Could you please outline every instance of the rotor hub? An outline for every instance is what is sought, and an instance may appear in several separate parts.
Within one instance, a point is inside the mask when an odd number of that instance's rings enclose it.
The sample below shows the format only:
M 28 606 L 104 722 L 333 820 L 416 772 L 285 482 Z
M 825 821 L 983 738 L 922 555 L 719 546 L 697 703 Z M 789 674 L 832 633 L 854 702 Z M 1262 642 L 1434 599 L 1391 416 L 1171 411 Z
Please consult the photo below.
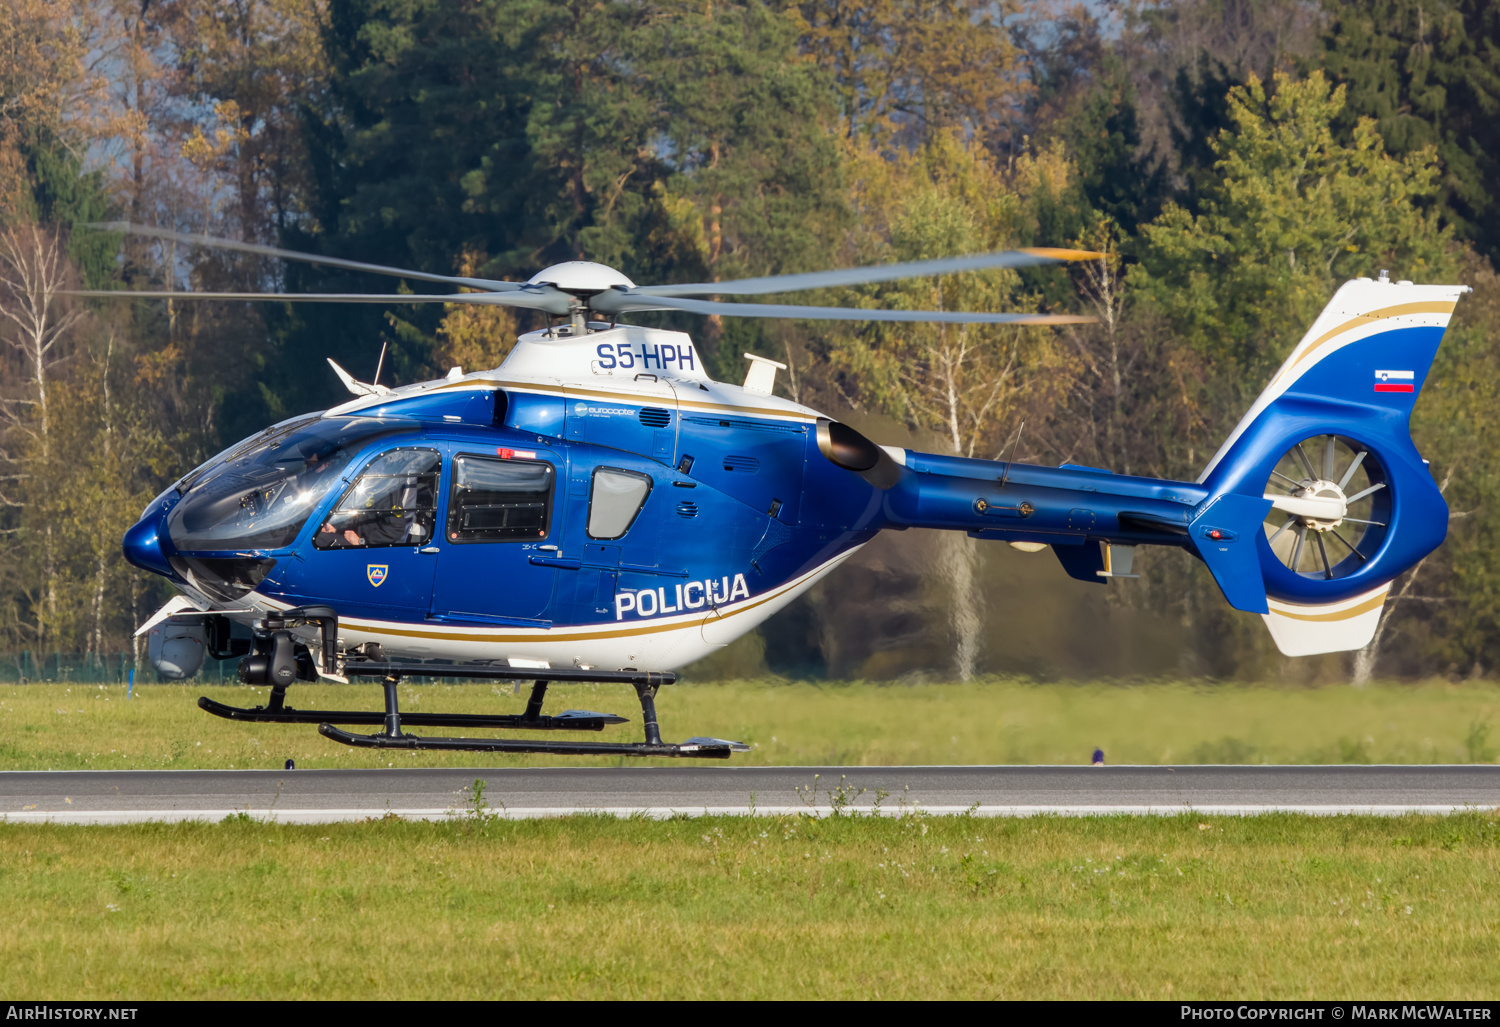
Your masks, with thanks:
M 1348 511 L 1348 500 L 1344 491 L 1337 483 L 1324 479 L 1302 479 L 1299 490 L 1294 493 L 1295 498 L 1325 501 L 1322 505 L 1331 508 L 1332 503 L 1326 501 L 1332 501 L 1338 504 L 1339 513 L 1335 516 L 1317 516 L 1306 514 L 1301 515 L 1299 519 L 1311 529 L 1321 533 L 1332 531 L 1340 526 Z
M 620 272 L 606 265 L 588 261 L 568 261 L 548 267 L 534 275 L 527 284 L 534 285 L 550 285 L 562 292 L 578 296 L 589 296 L 617 287 L 634 288 L 634 283 Z

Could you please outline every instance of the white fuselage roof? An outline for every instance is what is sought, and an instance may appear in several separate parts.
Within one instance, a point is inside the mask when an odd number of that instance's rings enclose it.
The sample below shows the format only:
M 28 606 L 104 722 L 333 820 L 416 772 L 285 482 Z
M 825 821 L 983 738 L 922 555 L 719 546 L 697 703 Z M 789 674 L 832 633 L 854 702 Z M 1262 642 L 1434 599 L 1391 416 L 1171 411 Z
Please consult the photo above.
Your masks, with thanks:
M 711 379 L 691 337 L 685 333 L 627 325 L 608 327 L 595 323 L 586 335 L 573 336 L 569 326 L 523 334 L 499 368 L 405 386 L 383 395 L 361 396 L 326 412 L 339 415 L 382 406 L 437 390 L 506 388 L 557 394 L 606 393 L 624 400 L 637 396 L 643 401 L 660 400 L 664 386 L 670 386 L 684 409 L 716 410 L 725 414 L 805 421 L 820 417 L 814 409 L 780 398 Z

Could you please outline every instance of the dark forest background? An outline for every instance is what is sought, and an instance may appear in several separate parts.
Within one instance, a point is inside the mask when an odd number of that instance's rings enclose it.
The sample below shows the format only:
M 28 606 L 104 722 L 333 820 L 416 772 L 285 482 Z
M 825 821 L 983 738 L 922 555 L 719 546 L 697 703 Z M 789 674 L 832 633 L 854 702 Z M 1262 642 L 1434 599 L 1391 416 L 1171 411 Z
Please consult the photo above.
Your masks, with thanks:
M 1063 270 L 954 276 L 809 297 L 809 301 L 1093 313 L 1090 327 L 965 329 L 661 318 L 699 339 L 717 377 L 738 382 L 747 350 L 788 362 L 777 388 L 887 442 L 1048 463 L 1068 461 L 1163 477 L 1193 478 L 1340 282 L 1361 275 L 1471 284 L 1418 409 L 1415 431 L 1454 512 L 1448 543 L 1398 582 L 1375 644 L 1363 654 L 1295 661 L 1279 658 L 1258 619 L 1229 610 L 1206 572 L 1180 552 L 1147 553 L 1142 579 L 1098 588 L 1069 581 L 1049 556 L 915 531 L 883 537 L 789 610 L 696 671 L 874 678 L 1018 671 L 1043 676 L 1166 674 L 1330 680 L 1379 676 L 1490 676 L 1500 662 L 1500 426 L 1500 281 L 1500 8 L 1486 0 L 1186 0 L 1182 2 L 511 0 L 10 0 L 0 8 L 0 651 L 120 653 L 166 592 L 120 559 L 118 540 L 149 498 L 193 464 L 270 422 L 346 399 L 324 357 L 368 375 L 385 343 L 388 383 L 499 364 L 527 315 L 499 309 L 71 301 L 61 288 L 386 290 L 387 280 L 97 232 L 84 224 L 114 218 L 437 272 L 523 278 L 560 259 L 602 260 L 641 282 L 699 281 L 1039 245 L 1097 249 L 1107 258 Z

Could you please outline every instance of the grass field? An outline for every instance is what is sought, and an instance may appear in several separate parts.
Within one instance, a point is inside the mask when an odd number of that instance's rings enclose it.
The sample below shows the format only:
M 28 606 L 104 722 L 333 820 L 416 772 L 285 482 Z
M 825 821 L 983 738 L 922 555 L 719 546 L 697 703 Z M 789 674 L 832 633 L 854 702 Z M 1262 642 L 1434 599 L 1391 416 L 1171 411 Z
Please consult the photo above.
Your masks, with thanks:
M 1500 718 L 1500 687 L 1485 683 L 1306 688 L 1215 684 L 1042 684 L 994 678 L 968 684 L 787 684 L 756 681 L 668 686 L 657 698 L 664 735 L 670 740 L 699 734 L 751 741 L 757 749 L 734 757 L 736 764 L 798 764 L 1086 763 L 1097 746 L 1111 763 L 1493 763 L 1499 738 L 1490 729 Z M 290 757 L 301 767 L 542 765 L 575 762 L 560 758 L 487 756 L 471 753 L 382 753 L 349 749 L 321 738 L 312 725 L 245 725 L 208 716 L 195 706 L 200 693 L 230 704 L 252 706 L 265 701 L 265 689 L 156 684 L 138 687 L 129 702 L 121 686 L 0 685 L 0 769 L 280 767 Z M 404 708 L 415 711 L 520 712 L 527 696 L 502 685 L 413 685 L 404 690 Z M 632 721 L 603 732 L 604 739 L 639 740 L 639 710 L 632 692 L 622 686 L 555 686 L 546 709 L 577 707 L 618 712 Z M 377 686 L 308 685 L 291 689 L 290 702 L 301 707 L 373 709 L 380 707 Z
M 1500 985 L 1494 925 L 1500 917 L 1494 815 L 1386 818 L 1288 816 L 984 820 L 969 818 L 712 818 L 653 821 L 590 817 L 512 822 L 486 819 L 477 810 L 440 823 L 385 821 L 294 828 L 250 822 L 113 827 L 7 826 L 0 830 L 0 899 L 8 913 L 0 939 L 0 992 L 13 998 L 956 998 L 1496 998 Z
M 21 998 L 314 997 L 342 998 L 785 997 L 1494 998 L 1500 991 L 1495 814 L 1479 812 L 1443 817 L 1054 818 L 854 817 L 496 820 L 480 799 L 445 821 L 286 826 L 250 821 L 109 827 L 0 824 L 0 993 Z M 1097 745 L 1115 762 L 1489 762 L 1500 689 L 1482 684 L 1313 689 L 1189 684 L 1051 685 L 992 679 L 967 685 L 692 684 L 664 689 L 659 704 L 668 738 L 704 732 L 756 742 L 742 764 L 1084 763 Z M 329 744 L 307 726 L 239 725 L 204 715 L 194 704 L 201 691 L 240 706 L 264 701 L 253 689 L 149 685 L 127 701 L 120 687 L 33 685 L 0 687 L 0 769 L 255 767 L 415 765 L 501 766 L 569 761 L 459 754 L 378 754 Z M 502 687 L 426 685 L 409 688 L 408 709 L 517 712 L 526 698 Z M 626 688 L 560 687 L 548 706 L 615 710 L 633 719 L 606 736 L 637 738 L 638 713 Z M 293 692 L 294 705 L 375 707 L 375 687 L 311 686 Z

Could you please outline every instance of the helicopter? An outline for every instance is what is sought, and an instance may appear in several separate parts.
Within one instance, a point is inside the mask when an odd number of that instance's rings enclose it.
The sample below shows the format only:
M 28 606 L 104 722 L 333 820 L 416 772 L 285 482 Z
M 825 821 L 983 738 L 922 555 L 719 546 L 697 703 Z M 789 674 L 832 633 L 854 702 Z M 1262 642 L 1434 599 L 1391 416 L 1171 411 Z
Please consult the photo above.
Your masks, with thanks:
M 1233 609 L 1261 615 L 1278 649 L 1289 657 L 1359 649 L 1371 640 L 1393 580 L 1444 541 L 1449 509 L 1410 436 L 1409 419 L 1458 299 L 1469 287 L 1359 278 L 1344 283 L 1195 480 L 1174 482 L 1068 463 L 1055 467 L 885 447 L 821 412 L 773 394 L 778 362 L 754 354 L 741 384 L 713 381 L 690 335 L 621 321 L 643 310 L 818 320 L 1049 324 L 1092 320 L 1068 315 L 890 310 L 720 300 L 1097 258 L 1086 251 L 1035 249 L 721 282 L 639 286 L 614 268 L 582 260 L 553 265 L 523 283 L 435 274 L 117 222 L 96 227 L 472 290 L 439 294 L 319 294 L 78 291 L 79 296 L 288 302 L 499 304 L 544 312 L 548 327 L 521 334 L 501 366 L 393 388 L 359 380 L 329 360 L 352 400 L 270 426 L 191 470 L 149 503 L 122 540 L 127 561 L 170 580 L 180 591 L 143 625 L 159 670 L 190 677 L 206 656 L 238 660 L 239 681 L 271 687 L 267 704 L 247 709 L 200 698 L 206 712 L 245 722 L 315 723 L 323 736 L 354 747 L 723 759 L 749 746 L 710 736 L 663 742 L 653 699 L 679 668 L 716 651 L 775 615 L 884 530 L 943 529 L 1033 552 L 1050 548 L 1070 577 L 1096 585 L 1131 576 L 1136 546 L 1175 546 L 1201 559 Z M 633 685 L 643 712 L 642 743 L 412 734 L 407 727 L 599 731 L 626 718 L 587 710 L 541 713 L 548 684 L 575 680 Z M 397 686 L 412 677 L 534 681 L 522 715 L 402 713 Z M 291 684 L 379 678 L 384 711 L 305 710 L 285 704 Z

